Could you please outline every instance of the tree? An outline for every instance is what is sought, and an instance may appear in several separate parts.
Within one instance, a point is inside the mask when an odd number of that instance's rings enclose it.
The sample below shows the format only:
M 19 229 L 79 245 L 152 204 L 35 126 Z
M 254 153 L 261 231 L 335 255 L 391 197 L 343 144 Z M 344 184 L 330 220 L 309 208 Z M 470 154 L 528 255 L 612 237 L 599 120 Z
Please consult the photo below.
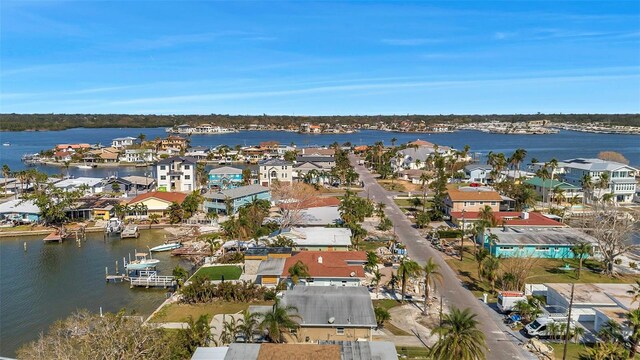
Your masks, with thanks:
M 401 279 L 402 285 L 402 301 L 404 304 L 406 293 L 406 284 L 409 278 L 416 276 L 420 273 L 421 269 L 418 263 L 405 257 L 400 261 L 400 265 L 397 271 Z
M 632 289 L 627 291 L 628 294 L 632 296 L 632 303 L 638 302 L 638 308 L 640 308 L 640 280 L 636 280 L 636 284 L 632 285 Z
M 637 351 L 636 349 L 640 344 L 640 308 L 631 310 L 625 314 L 625 324 L 630 328 L 631 332 L 629 336 L 629 340 L 631 347 L 629 355 L 629 359 L 634 359 Z
M 603 324 L 597 334 L 597 337 L 601 340 L 605 342 L 620 342 L 623 338 L 621 325 L 615 321 L 610 319 Z
M 286 342 L 284 335 L 288 331 L 296 329 L 299 327 L 298 323 L 293 319 L 302 319 L 297 313 L 297 308 L 290 306 L 284 307 L 280 305 L 280 300 L 277 298 L 270 312 L 259 314 L 262 319 L 259 326 L 260 330 L 267 330 L 269 339 L 275 343 L 279 343 Z
M 381 218 L 380 222 L 377 227 L 378 230 L 382 231 L 386 231 L 390 230 L 393 226 L 393 224 L 389 218 L 385 217 Z
M 290 238 L 283 236 L 277 236 L 272 240 L 267 243 L 268 248 L 269 247 L 288 247 L 292 248 L 296 246 L 296 244 L 294 240 Z
M 579 258 L 579 264 L 577 277 L 580 279 L 582 269 L 583 265 L 583 261 L 587 258 L 592 255 L 592 248 L 590 244 L 585 242 L 580 242 L 572 247 L 572 251 L 575 257 Z
M 483 278 L 484 276 L 484 269 L 485 259 L 489 257 L 490 256 L 489 252 L 486 248 L 482 247 L 476 252 L 475 257 L 477 264 L 478 278 L 479 280 Z
M 373 274 L 372 285 L 375 286 L 376 292 L 376 298 L 379 294 L 379 286 L 383 276 L 381 272 L 376 268 L 373 272 Z
M 498 276 L 499 262 L 499 258 L 489 255 L 483 262 L 483 267 L 484 277 L 490 282 L 492 290 L 495 292 L 495 282 Z
M 10 168 L 7 164 L 3 164 L 2 167 L 2 175 L 4 180 L 3 193 L 6 193 L 6 189 L 7 183 L 8 178 L 11 173 L 11 169 Z
M 487 205 L 484 206 L 484 207 L 480 209 L 479 214 L 481 220 L 491 225 L 495 225 L 496 223 L 491 206 Z
M 626 358 L 624 349 L 619 343 L 615 342 L 599 342 L 593 347 L 587 348 L 585 352 L 580 355 L 580 360 L 622 360 Z
M 622 154 L 614 151 L 602 151 L 598 153 L 597 158 L 603 160 L 612 161 L 620 163 L 627 165 L 629 165 L 629 160 L 625 158 Z
M 246 342 L 253 343 L 253 335 L 257 330 L 259 326 L 259 313 L 252 313 L 247 310 L 243 310 L 243 317 L 238 320 L 237 331 L 243 334 L 245 338 Z
M 443 316 L 442 324 L 432 330 L 432 334 L 438 335 L 439 339 L 430 350 L 430 355 L 436 360 L 482 360 L 486 359 L 485 352 L 488 349 L 486 343 L 484 333 L 477 328 L 478 322 L 475 318 L 477 316 L 471 313 L 469 309 L 460 310 L 456 308 L 452 308 L 450 313 Z
M 374 312 L 376 319 L 376 321 L 378 328 L 382 328 L 385 321 L 391 320 L 391 316 L 389 312 L 385 308 L 381 307 L 376 307 L 374 308 Z
M 162 216 L 156 213 L 153 213 L 148 216 L 149 222 L 149 229 L 150 229 L 152 224 L 158 224 L 161 217 Z
M 540 315 L 542 311 L 539 306 L 537 300 L 533 298 L 530 298 L 526 300 L 521 300 L 515 303 L 514 307 L 514 311 L 518 312 L 522 317 L 525 322 L 529 322 L 533 319 Z
M 176 265 L 176 267 L 172 270 L 172 274 L 176 279 L 179 285 L 181 285 L 188 279 L 189 275 L 188 271 L 178 265 Z
M 438 283 L 442 284 L 443 278 L 442 274 L 440 271 L 440 266 L 433 261 L 433 258 L 429 258 L 427 262 L 422 269 L 425 281 L 425 298 L 424 305 L 423 314 L 427 315 L 427 307 L 429 303 L 430 299 L 430 287 L 432 284 L 434 289 L 436 288 L 436 284 Z
M 227 345 L 235 341 L 238 330 L 238 326 L 235 318 L 231 316 L 229 319 L 224 321 L 222 331 L 220 335 L 219 340 L 220 345 Z
M 301 261 L 299 259 L 297 262 L 288 269 L 289 276 L 291 279 L 294 285 L 298 284 L 300 279 L 303 278 L 309 278 L 310 276 L 308 266 Z
M 430 217 L 428 212 L 423 211 L 416 214 L 416 227 L 422 229 L 428 226 L 430 222 Z
M 172 202 L 170 206 L 169 206 L 167 210 L 169 214 L 169 221 L 172 225 L 173 224 L 181 223 L 184 218 L 185 213 L 180 204 L 176 202 Z
M 304 221 L 304 212 L 310 204 L 316 203 L 319 199 L 319 192 L 313 186 L 299 182 L 291 184 L 278 183 L 277 185 L 272 185 L 272 199 L 279 205 L 280 217 L 279 219 L 280 229 L 284 229 L 292 226 L 301 225 Z
M 250 168 L 246 167 L 242 170 L 242 181 L 243 185 L 250 185 L 252 182 L 252 173 Z
M 358 250 L 360 241 L 364 239 L 368 233 L 359 223 L 347 223 L 347 225 L 351 231 L 352 233 L 352 241 L 355 249 Z
M 633 216 L 618 208 L 606 205 L 598 202 L 594 207 L 591 216 L 585 219 L 590 230 L 588 231 L 596 240 L 596 244 L 603 259 L 604 267 L 604 273 L 609 276 L 616 276 L 614 265 L 617 257 L 639 247 L 632 242 L 632 235 L 635 230 L 635 223 L 634 218 L 637 218 L 637 213 Z
M 372 272 L 376 269 L 377 269 L 380 259 L 376 252 L 372 251 L 367 251 L 366 254 L 366 261 L 364 265 L 364 269 L 367 271 Z
M 46 224 L 54 226 L 62 226 L 67 220 L 67 210 L 75 205 L 80 198 L 84 195 L 85 187 L 81 187 L 79 190 L 67 191 L 49 184 L 43 192 L 35 192 L 23 194 L 22 201 L 32 201 L 40 210 L 40 217 Z
M 185 337 L 184 341 L 189 350 L 190 353 L 193 353 L 197 347 L 208 346 L 210 341 L 212 340 L 210 321 L 208 314 L 204 314 L 199 316 L 195 321 L 191 315 L 187 318 L 187 327 L 184 333 Z

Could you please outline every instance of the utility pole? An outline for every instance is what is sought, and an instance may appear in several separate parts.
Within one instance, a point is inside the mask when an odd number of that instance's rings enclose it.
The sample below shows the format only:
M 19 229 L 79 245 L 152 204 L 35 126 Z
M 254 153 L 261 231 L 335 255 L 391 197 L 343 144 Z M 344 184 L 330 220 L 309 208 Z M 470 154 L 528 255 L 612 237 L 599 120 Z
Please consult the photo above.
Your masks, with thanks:
M 575 283 L 572 283 L 571 289 L 570 300 L 567 323 L 564 342 L 563 356 L 562 359 L 566 360 L 568 342 L 569 340 L 570 327 L 571 321 L 572 306 L 574 298 L 574 291 Z

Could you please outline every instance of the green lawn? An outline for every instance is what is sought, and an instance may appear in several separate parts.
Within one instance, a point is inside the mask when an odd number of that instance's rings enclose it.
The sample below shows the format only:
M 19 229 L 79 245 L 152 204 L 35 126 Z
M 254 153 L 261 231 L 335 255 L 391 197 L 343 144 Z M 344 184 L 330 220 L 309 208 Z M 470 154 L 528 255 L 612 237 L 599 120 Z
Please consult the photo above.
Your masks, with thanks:
M 221 266 L 203 267 L 198 270 L 194 275 L 194 276 L 198 275 L 207 277 L 210 280 L 221 280 L 223 275 L 225 280 L 235 280 L 239 279 L 242 273 L 242 269 L 238 266 L 230 265 L 228 266 Z
M 577 344 L 570 342 L 567 347 L 567 355 L 566 360 L 580 360 L 579 354 L 584 352 L 588 345 L 581 344 Z M 564 346 L 563 344 L 550 344 L 553 348 L 555 357 L 558 359 L 562 359 Z
M 166 306 L 150 319 L 151 322 L 186 322 L 189 316 L 192 316 L 195 320 L 201 315 L 209 315 L 211 319 L 215 314 L 231 314 L 246 310 L 251 305 L 271 305 L 271 302 L 239 303 L 235 303 L 220 301 L 216 301 L 218 302 L 195 304 L 196 305 L 180 304 L 170 304 Z
M 388 299 L 382 300 L 373 300 L 373 304 L 374 308 L 379 307 L 389 310 L 394 307 L 402 305 L 399 301 Z M 382 327 L 390 332 L 394 335 L 401 336 L 408 336 L 413 335 L 397 327 L 388 321 L 385 321 Z
M 388 191 L 392 191 L 403 192 L 407 191 L 407 190 L 404 184 L 397 181 L 385 180 L 379 180 L 381 179 L 377 180 L 377 181 L 381 187 Z
M 581 278 L 577 280 L 577 273 L 573 270 L 567 271 L 559 269 L 564 265 L 564 261 L 559 259 L 538 259 L 536 264 L 527 279 L 527 283 L 565 283 L 569 282 L 584 283 L 630 283 L 634 282 L 634 276 L 621 276 L 613 278 L 597 273 L 600 269 L 599 264 L 593 260 L 588 260 L 584 262 Z M 481 296 L 484 292 L 491 293 L 491 287 L 483 281 L 478 281 L 477 264 L 474 258 L 473 251 L 473 247 L 466 245 L 463 262 L 457 259 L 450 258 L 446 260 L 450 267 L 458 273 L 458 276 L 465 286 L 477 296 Z M 565 260 L 574 268 L 578 268 L 577 261 L 571 260 Z
M 384 241 L 360 241 L 359 245 L 358 247 L 360 251 L 374 251 L 380 247 L 386 247 L 388 242 Z
M 401 358 L 408 359 L 429 359 L 428 353 L 429 349 L 425 347 L 416 347 L 396 346 L 397 353 Z

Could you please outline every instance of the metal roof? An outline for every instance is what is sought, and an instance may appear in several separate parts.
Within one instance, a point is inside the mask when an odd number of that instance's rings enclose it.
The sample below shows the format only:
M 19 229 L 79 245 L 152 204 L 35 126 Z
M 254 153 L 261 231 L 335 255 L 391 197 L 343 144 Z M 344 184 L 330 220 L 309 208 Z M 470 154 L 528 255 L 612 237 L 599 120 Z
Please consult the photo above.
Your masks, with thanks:
M 290 166 L 293 164 L 292 163 L 282 160 L 273 158 L 271 159 L 263 160 L 259 162 L 259 165 L 262 166 Z
M 222 166 L 224 167 L 215 168 L 209 171 L 209 174 L 242 174 L 243 170 L 235 167 L 226 166 Z
M 286 258 L 269 258 L 271 259 L 264 260 L 260 262 L 257 272 L 257 275 L 268 276 L 280 276 L 282 273 L 286 262 Z
M 310 327 L 326 326 L 335 327 L 361 327 L 376 328 L 376 320 L 370 295 L 367 288 L 351 286 L 347 287 L 319 286 L 298 286 L 290 290 L 285 291 L 282 300 L 282 305 L 295 307 L 299 316 L 301 316 L 300 325 Z
M 175 162 L 178 162 L 192 164 L 196 164 L 197 162 L 196 158 L 185 156 L 173 156 L 175 157 L 171 157 L 158 161 L 157 165 L 158 164 L 171 164 Z
M 234 188 L 221 190 L 216 192 L 211 192 L 204 195 L 205 198 L 209 199 L 213 199 L 224 200 L 228 198 L 233 199 L 256 195 L 265 192 L 269 192 L 270 189 L 257 184 L 250 185 Z
M 325 340 L 317 342 L 320 345 L 339 345 L 341 349 L 341 359 L 344 360 L 398 360 L 398 355 L 394 343 L 387 341 L 329 341 Z
M 246 360 L 257 359 L 261 344 L 234 343 L 229 345 L 228 350 L 224 359 L 227 360 Z
M 77 178 L 71 178 L 60 181 L 54 184 L 54 186 L 59 188 L 70 187 L 78 187 L 84 185 L 91 187 L 97 186 L 103 182 L 103 179 L 99 178 L 87 177 L 79 177 Z
M 593 244 L 598 242 L 595 238 L 583 232 L 573 228 L 521 228 L 505 227 L 507 228 L 492 229 L 491 233 L 496 235 L 498 239 L 496 242 L 497 245 L 552 245 L 567 246 L 574 245 L 581 242 L 587 242 Z
M 39 214 L 40 210 L 36 204 L 31 200 L 14 199 L 0 204 L 0 214 L 5 213 L 22 213 Z
M 351 246 L 351 230 L 347 228 L 312 227 L 295 227 L 293 228 L 288 228 L 272 233 L 269 237 L 284 236 L 291 239 L 296 243 L 297 247 L 314 246 Z
M 576 158 L 563 161 L 558 165 L 564 167 L 576 168 L 578 169 L 592 171 L 614 171 L 619 169 L 625 167 L 631 170 L 636 170 L 631 167 L 627 165 L 620 163 L 612 161 L 603 160 L 595 158 Z
M 190 360 L 225 360 L 229 349 L 229 347 L 198 347 L 195 351 Z

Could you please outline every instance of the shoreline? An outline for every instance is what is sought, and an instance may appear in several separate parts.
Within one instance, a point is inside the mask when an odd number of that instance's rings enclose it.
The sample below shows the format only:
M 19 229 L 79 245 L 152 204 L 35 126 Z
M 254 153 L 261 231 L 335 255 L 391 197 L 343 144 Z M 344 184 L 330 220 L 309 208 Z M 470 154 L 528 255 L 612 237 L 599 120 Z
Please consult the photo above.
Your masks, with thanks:
M 11 231 L 0 231 L 0 242 L 4 238 L 24 237 L 27 236 L 29 237 L 41 235 L 47 235 L 56 230 L 54 229 L 43 229 L 41 230 L 33 230 Z M 140 231 L 171 228 L 176 227 L 180 227 L 180 225 L 166 224 L 154 224 L 149 227 L 149 225 L 144 225 L 143 227 L 139 227 L 139 231 Z M 99 227 L 93 226 L 85 228 L 85 232 L 89 233 L 93 233 L 104 232 L 104 227 Z M 43 240 L 41 239 L 25 239 L 29 241 L 36 240 Z

